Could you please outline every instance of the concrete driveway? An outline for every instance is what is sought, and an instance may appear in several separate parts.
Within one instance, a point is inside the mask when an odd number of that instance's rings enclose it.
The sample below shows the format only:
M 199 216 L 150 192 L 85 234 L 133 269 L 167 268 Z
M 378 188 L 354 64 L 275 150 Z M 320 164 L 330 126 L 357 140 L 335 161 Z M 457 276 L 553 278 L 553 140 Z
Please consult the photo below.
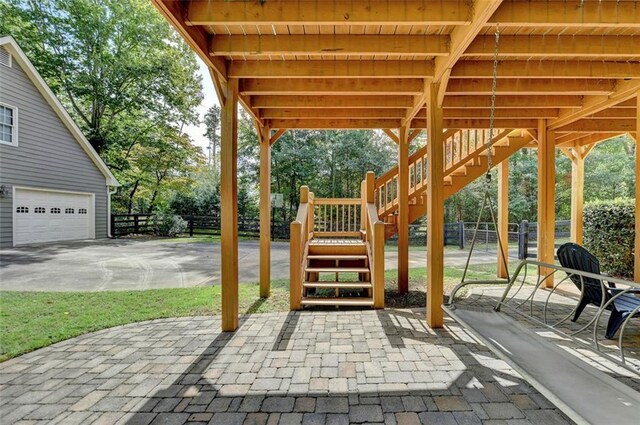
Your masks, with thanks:
M 220 284 L 220 244 L 208 242 L 177 242 L 169 240 L 138 240 L 116 239 L 65 243 L 0 250 L 0 290 L 42 291 L 89 291 L 146 289 L 187 287 Z M 259 278 L 259 241 L 239 241 L 239 281 L 244 282 L 257 282 Z M 285 242 L 273 242 L 271 257 L 272 279 L 289 279 L 289 245 Z M 466 259 L 466 251 L 446 251 L 446 265 L 461 266 Z M 410 252 L 410 267 L 424 267 L 426 256 L 424 249 Z M 386 254 L 386 269 L 397 268 L 397 252 L 388 250 Z M 493 262 L 496 255 L 491 253 L 479 253 L 474 262 Z

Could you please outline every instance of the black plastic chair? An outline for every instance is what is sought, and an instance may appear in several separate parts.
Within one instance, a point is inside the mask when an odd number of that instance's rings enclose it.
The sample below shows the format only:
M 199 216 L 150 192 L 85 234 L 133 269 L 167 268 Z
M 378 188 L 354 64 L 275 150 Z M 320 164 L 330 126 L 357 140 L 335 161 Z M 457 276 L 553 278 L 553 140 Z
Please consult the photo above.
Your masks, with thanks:
M 604 288 L 599 279 L 570 274 L 570 279 L 581 291 L 583 282 L 584 286 L 582 299 L 576 310 L 572 321 L 576 321 L 586 306 L 592 303 L 599 308 L 603 303 L 603 295 L 605 303 L 621 290 L 616 290 L 615 284 L 607 281 Z M 583 247 L 574 243 L 566 243 L 558 248 L 557 253 L 558 260 L 563 267 L 580 271 L 596 274 L 600 274 L 599 260 Z M 615 299 L 607 308 L 611 312 L 605 337 L 611 340 L 619 328 L 640 301 L 632 295 L 624 294 Z

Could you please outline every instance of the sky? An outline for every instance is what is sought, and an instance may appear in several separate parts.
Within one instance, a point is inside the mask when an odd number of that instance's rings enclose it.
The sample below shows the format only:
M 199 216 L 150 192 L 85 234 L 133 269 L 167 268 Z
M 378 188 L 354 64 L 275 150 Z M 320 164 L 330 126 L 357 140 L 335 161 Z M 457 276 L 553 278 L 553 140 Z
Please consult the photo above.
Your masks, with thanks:
M 197 59 L 199 66 L 198 74 L 202 77 L 203 90 L 204 98 L 201 104 L 198 108 L 198 112 L 200 117 L 200 121 L 202 121 L 207 110 L 214 105 L 219 104 L 215 90 L 207 67 L 201 59 L 198 56 Z M 204 124 L 200 124 L 199 126 L 190 126 L 186 127 L 185 131 L 192 139 L 195 145 L 200 146 L 203 150 L 203 152 L 206 156 L 208 153 L 206 149 L 209 143 L 206 137 L 204 136 L 205 128 Z

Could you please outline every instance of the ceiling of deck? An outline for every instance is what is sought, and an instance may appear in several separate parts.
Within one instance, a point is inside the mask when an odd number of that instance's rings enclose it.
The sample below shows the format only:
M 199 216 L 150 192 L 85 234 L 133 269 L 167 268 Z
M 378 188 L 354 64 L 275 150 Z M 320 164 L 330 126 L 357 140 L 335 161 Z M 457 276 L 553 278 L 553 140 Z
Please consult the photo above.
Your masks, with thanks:
M 579 143 L 595 133 L 604 136 L 636 131 L 636 96 L 640 87 L 640 1 L 464 0 L 196 0 L 190 1 L 152 0 L 210 68 L 220 91 L 231 77 L 239 79 L 240 102 L 262 124 L 274 128 L 421 128 L 426 125 L 425 88 L 431 82 L 441 83 L 438 98 L 444 109 L 444 128 L 481 128 L 488 127 L 496 24 L 500 29 L 499 59 L 495 126 L 505 128 L 537 128 L 540 118 L 546 119 L 547 128 L 557 131 L 560 143 Z

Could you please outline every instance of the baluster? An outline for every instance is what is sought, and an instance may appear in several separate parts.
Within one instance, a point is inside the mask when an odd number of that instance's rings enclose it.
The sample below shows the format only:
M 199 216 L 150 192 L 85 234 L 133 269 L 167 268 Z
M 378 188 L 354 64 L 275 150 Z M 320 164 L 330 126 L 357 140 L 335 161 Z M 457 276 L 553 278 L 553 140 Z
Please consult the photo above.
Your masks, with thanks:
M 327 232 L 327 210 L 326 205 L 323 205 L 323 231 Z

